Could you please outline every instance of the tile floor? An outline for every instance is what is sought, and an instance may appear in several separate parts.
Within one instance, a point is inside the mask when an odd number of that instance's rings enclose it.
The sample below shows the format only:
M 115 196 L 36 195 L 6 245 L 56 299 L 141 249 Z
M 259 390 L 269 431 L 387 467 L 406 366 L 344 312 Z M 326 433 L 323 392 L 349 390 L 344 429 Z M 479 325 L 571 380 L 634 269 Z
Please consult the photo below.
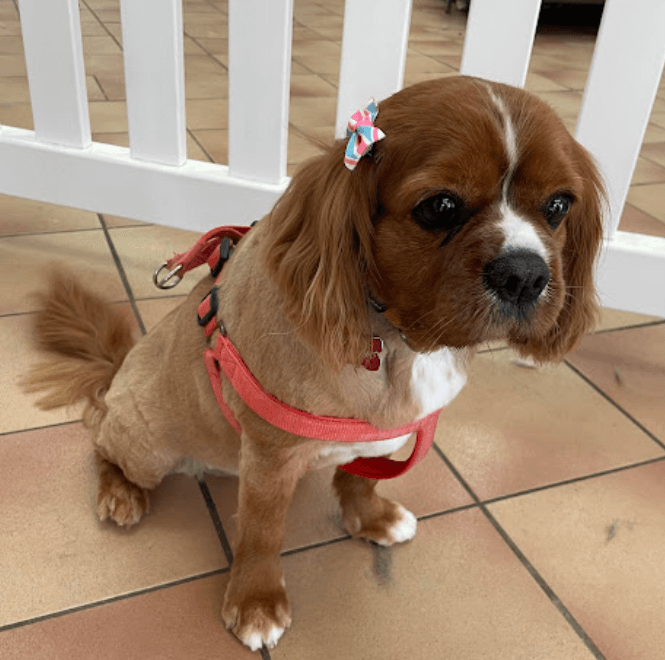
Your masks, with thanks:
M 484 353 L 475 362 L 468 387 L 441 419 L 436 449 L 417 470 L 380 489 L 403 503 L 421 519 L 415 541 L 388 551 L 351 540 L 344 534 L 330 490 L 330 470 L 309 475 L 299 487 L 288 520 L 283 559 L 296 622 L 275 650 L 260 653 L 276 660 L 423 658 L 518 660 L 662 660 L 665 595 L 665 321 L 606 310 L 600 327 L 561 365 L 538 370 L 520 368 L 501 349 Z M 254 656 L 224 631 L 218 615 L 228 575 L 237 487 L 235 479 L 167 479 L 153 499 L 153 511 L 137 528 L 127 532 L 96 521 L 92 511 L 95 485 L 90 445 L 76 409 L 44 413 L 19 391 L 15 380 L 35 356 L 28 341 L 28 324 L 35 307 L 28 294 L 37 287 L 47 262 L 63 261 L 149 329 L 178 303 L 186 285 L 175 296 L 156 291 L 149 282 L 152 268 L 162 257 L 190 246 L 192 233 L 6 197 L 0 199 L 0 394 L 0 659 L 239 658 Z M 316 151 L 311 139 L 332 137 L 343 8 L 342 0 L 295 0 L 289 169 Z M 227 137 L 224 103 L 226 92 L 226 5 L 224 0 L 184 0 L 189 156 L 224 162 Z M 118 0 L 81 0 L 81 13 L 94 138 L 117 144 L 127 143 Z M 537 38 L 527 87 L 549 101 L 573 128 L 592 51 L 594 30 L 541 28 Z M 456 11 L 446 16 L 441 0 L 415 0 L 406 83 L 455 73 L 459 63 L 466 17 Z M 665 86 L 660 88 L 622 222 L 622 228 L 665 236 Z M 16 4 L 0 0 L 0 123 L 32 127 Z

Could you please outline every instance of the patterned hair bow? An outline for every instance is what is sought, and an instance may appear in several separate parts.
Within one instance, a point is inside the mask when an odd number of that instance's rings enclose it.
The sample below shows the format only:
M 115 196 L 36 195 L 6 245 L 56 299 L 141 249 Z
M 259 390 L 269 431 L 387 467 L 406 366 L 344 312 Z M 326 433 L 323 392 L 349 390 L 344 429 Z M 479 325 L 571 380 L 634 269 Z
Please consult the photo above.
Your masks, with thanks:
M 354 113 L 348 123 L 347 132 L 347 137 L 350 138 L 345 152 L 344 163 L 349 170 L 353 170 L 356 166 L 362 156 L 367 152 L 368 148 L 376 142 L 384 138 L 385 134 L 378 128 L 374 126 L 373 122 L 378 114 L 378 105 L 374 98 L 371 98 L 365 108 Z

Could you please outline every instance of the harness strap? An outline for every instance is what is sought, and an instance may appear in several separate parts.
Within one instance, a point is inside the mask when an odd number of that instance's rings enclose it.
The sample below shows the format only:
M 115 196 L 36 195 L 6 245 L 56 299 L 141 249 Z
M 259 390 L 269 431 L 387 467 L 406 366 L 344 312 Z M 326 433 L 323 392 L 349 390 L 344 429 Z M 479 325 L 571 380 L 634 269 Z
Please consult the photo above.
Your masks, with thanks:
M 285 404 L 266 391 L 254 377 L 226 334 L 226 330 L 217 320 L 217 290 L 214 286 L 198 307 L 198 321 L 209 338 L 216 329 L 220 329 L 214 347 L 204 350 L 204 360 L 213 392 L 223 414 L 231 426 L 240 434 L 243 429 L 223 397 L 221 378 L 222 372 L 247 406 L 273 426 L 298 436 L 319 440 L 354 443 L 387 440 L 417 432 L 415 446 L 409 458 L 401 462 L 383 457 L 359 458 L 339 468 L 349 473 L 372 479 L 389 479 L 403 474 L 423 459 L 432 445 L 440 409 L 417 421 L 390 429 L 381 429 L 359 419 L 314 415 Z M 167 264 L 169 268 L 178 269 L 181 274 L 207 262 L 214 277 L 218 275 L 229 256 L 231 246 L 230 239 L 237 241 L 247 233 L 250 227 L 220 227 L 207 233 L 187 252 L 174 256 Z M 380 343 L 372 346 L 374 358 L 382 350 Z
M 346 471 L 361 476 L 376 479 L 387 479 L 401 475 L 423 459 L 432 444 L 440 410 L 412 423 L 388 429 L 381 429 L 359 419 L 314 415 L 285 404 L 264 390 L 252 374 L 229 339 L 220 333 L 217 338 L 214 348 L 205 350 L 204 358 L 216 398 L 229 423 L 239 432 L 241 427 L 223 399 L 220 376 L 222 372 L 243 401 L 258 415 L 275 427 L 298 436 L 325 441 L 350 442 L 373 442 L 390 439 L 417 432 L 415 447 L 410 457 L 403 462 L 385 458 L 359 458 L 340 468 Z
M 248 226 L 223 226 L 211 230 L 202 236 L 192 248 L 184 253 L 178 254 L 167 261 L 166 266 L 171 269 L 178 269 L 179 276 L 207 262 L 211 269 L 211 274 L 216 278 L 230 254 L 232 240 L 238 241 L 252 228 Z

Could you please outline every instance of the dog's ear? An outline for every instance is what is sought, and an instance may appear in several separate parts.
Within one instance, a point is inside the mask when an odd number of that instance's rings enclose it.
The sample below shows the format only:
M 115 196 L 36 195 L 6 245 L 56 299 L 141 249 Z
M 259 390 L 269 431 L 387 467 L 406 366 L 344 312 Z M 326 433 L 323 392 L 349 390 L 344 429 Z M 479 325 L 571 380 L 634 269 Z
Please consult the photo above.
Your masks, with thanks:
M 562 253 L 562 265 L 565 287 L 563 307 L 553 328 L 546 334 L 531 341 L 520 351 L 540 361 L 558 361 L 581 340 L 586 332 L 592 329 L 597 320 L 598 310 L 596 291 L 594 285 L 594 264 L 602 242 L 603 230 L 602 218 L 606 199 L 604 188 L 598 171 L 589 153 L 572 139 L 572 155 L 578 174 L 582 191 L 565 221 L 566 238 Z
M 352 172 L 344 166 L 345 143 L 339 140 L 322 155 L 304 164 L 295 175 L 288 188 L 267 219 L 268 231 L 264 254 L 270 274 L 278 286 L 284 299 L 286 313 L 301 337 L 321 355 L 332 368 L 340 369 L 345 364 L 360 365 L 371 344 L 367 286 L 367 274 L 372 267 L 372 221 L 377 205 L 377 165 L 371 156 L 362 158 Z

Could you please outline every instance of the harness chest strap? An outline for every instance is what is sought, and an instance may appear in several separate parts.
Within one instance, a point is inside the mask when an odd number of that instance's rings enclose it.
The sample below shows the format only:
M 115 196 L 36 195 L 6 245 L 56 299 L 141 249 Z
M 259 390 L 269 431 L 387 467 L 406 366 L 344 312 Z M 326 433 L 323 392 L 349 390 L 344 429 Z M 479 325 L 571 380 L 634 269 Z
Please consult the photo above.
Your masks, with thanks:
M 389 429 L 381 429 L 358 419 L 314 415 L 289 406 L 265 391 L 252 374 L 217 320 L 217 289 L 214 287 L 201 303 L 198 310 L 199 324 L 204 327 L 206 336 L 210 337 L 219 328 L 214 347 L 205 350 L 204 359 L 213 392 L 220 408 L 229 423 L 240 434 L 241 426 L 223 397 L 221 379 L 223 373 L 243 401 L 257 414 L 272 425 L 292 434 L 317 440 L 355 443 L 388 440 L 416 432 L 415 446 L 410 457 L 402 462 L 382 457 L 359 458 L 339 468 L 352 474 L 373 479 L 389 479 L 403 474 L 423 459 L 432 444 L 440 409 L 412 423 Z M 155 282 L 159 286 L 173 277 L 181 278 L 184 273 L 207 262 L 214 276 L 218 275 L 229 255 L 231 240 L 238 242 L 250 227 L 219 227 L 207 233 L 187 252 L 174 257 L 162 266 L 173 270 L 158 284 L 157 278 L 161 268 L 155 274 Z
M 389 429 L 380 429 L 359 419 L 321 416 L 310 414 L 285 404 L 264 390 L 251 373 L 230 340 L 220 333 L 213 348 L 205 351 L 204 358 L 214 394 L 229 423 L 239 432 L 240 426 L 223 398 L 220 375 L 224 374 L 243 401 L 258 415 L 275 427 L 298 436 L 326 441 L 349 442 L 370 442 L 391 439 L 417 432 L 415 446 L 410 457 L 403 462 L 381 457 L 359 458 L 339 468 L 353 474 L 374 479 L 389 479 L 403 474 L 423 459 L 432 445 L 440 410 L 412 423 Z

